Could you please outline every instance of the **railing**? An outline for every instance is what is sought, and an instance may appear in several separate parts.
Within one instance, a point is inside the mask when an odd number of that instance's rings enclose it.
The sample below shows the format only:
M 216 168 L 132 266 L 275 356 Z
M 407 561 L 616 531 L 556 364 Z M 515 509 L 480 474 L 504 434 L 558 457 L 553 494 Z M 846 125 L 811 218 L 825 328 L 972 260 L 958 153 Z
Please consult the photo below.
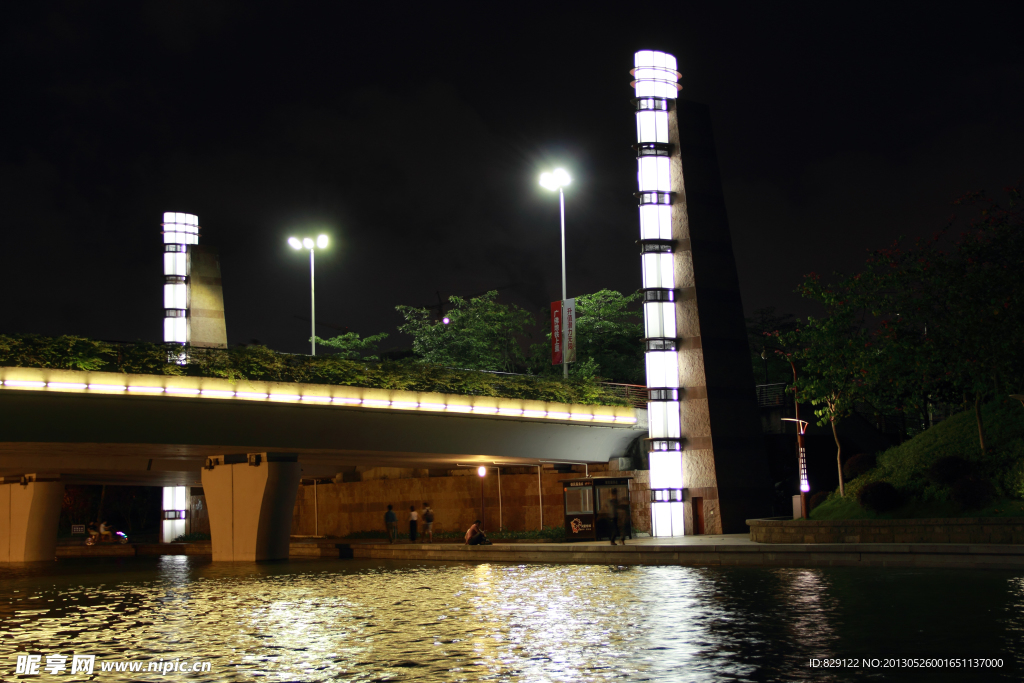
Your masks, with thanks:
M 635 408 L 646 408 L 649 396 L 649 392 L 647 386 L 638 385 L 611 383 L 601 383 L 601 386 L 607 388 L 608 392 L 613 395 L 626 401 L 631 406 Z
M 786 383 L 755 385 L 758 407 L 775 407 L 785 405 L 786 399 Z

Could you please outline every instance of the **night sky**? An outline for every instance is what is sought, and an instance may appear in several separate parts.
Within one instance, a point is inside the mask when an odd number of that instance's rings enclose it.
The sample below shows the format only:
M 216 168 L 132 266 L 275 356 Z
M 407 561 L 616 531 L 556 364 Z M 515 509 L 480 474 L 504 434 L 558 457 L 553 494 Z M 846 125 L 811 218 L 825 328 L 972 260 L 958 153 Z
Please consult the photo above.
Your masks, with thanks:
M 551 3 L 403 4 L 206 2 L 5 4 L 0 25 L 3 136 L 0 145 L 0 332 L 74 333 L 108 340 L 162 339 L 162 211 L 198 213 L 204 242 L 221 250 L 229 340 L 302 353 L 308 346 L 309 273 L 307 255 L 287 248 L 286 237 L 328 233 L 334 246 L 317 256 L 317 310 L 321 337 L 345 328 L 365 335 L 391 331 L 390 347 L 409 345 L 395 333 L 397 304 L 426 305 L 453 294 L 471 295 L 502 286 L 501 299 L 537 311 L 559 297 L 558 201 L 536 184 L 539 173 L 562 164 L 575 178 L 566 195 L 569 296 L 610 288 L 630 293 L 640 286 L 633 117 L 628 72 L 636 49 L 662 49 L 678 56 L 683 96 L 710 105 L 745 308 L 808 312 L 793 291 L 804 273 L 856 269 L 868 248 L 885 246 L 899 235 L 928 236 L 945 225 L 955 198 L 971 190 L 1000 188 L 1024 180 L 1024 46 L 1021 11 L 1009 4 L 853 3 L 838 11 L 832 3 Z

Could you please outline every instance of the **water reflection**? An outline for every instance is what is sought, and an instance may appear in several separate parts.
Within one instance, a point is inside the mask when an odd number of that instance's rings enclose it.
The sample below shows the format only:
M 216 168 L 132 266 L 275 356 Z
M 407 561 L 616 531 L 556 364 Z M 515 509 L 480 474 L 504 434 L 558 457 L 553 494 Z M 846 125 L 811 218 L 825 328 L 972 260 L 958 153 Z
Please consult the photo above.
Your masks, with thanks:
M 603 681 L 607 680 L 668 681 L 859 680 L 888 678 L 881 672 L 824 672 L 807 667 L 809 657 L 884 656 L 901 652 L 915 656 L 992 655 L 1010 658 L 1020 651 L 1024 608 L 1024 577 L 1011 573 L 842 569 L 827 570 L 394 563 L 370 561 L 291 562 L 279 564 L 217 565 L 185 556 L 0 568 L 0 680 L 14 673 L 14 654 L 95 654 L 98 660 L 205 659 L 213 664 L 209 674 L 188 676 L 197 681 L 291 680 L 302 681 Z M 1006 669 L 986 675 L 986 680 L 1016 679 L 1016 672 Z M 102 681 L 134 680 L 130 674 L 103 673 Z M 957 632 L 957 638 L 943 640 L 942 630 Z

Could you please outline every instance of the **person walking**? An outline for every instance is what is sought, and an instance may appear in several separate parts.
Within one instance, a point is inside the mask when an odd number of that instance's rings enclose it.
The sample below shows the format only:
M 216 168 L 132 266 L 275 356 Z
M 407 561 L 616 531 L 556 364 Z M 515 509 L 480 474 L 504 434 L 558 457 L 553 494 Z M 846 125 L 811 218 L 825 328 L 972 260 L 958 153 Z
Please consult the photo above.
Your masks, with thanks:
M 387 507 L 387 511 L 384 516 L 384 520 L 387 531 L 389 542 L 393 544 L 397 539 L 397 516 L 393 510 L 393 506 L 390 503 Z
M 410 505 L 409 522 L 409 537 L 411 543 L 415 543 L 417 538 L 418 513 L 415 511 L 415 506 Z
M 426 537 L 428 543 L 432 543 L 432 528 L 434 520 L 434 513 L 427 502 L 424 502 L 423 507 L 422 520 L 423 518 L 423 536 Z

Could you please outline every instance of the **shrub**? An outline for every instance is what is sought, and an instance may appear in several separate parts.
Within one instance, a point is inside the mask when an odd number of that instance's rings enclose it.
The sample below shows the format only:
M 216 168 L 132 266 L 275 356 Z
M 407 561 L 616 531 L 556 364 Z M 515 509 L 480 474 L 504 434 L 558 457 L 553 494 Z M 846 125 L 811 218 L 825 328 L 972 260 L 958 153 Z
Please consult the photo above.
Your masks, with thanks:
M 971 463 L 959 456 L 945 456 L 936 460 L 930 467 L 928 471 L 929 478 L 941 485 L 951 486 L 960 480 L 968 476 L 972 473 L 973 467 Z
M 952 494 L 954 501 L 964 509 L 978 509 L 983 507 L 992 500 L 995 494 L 994 487 L 988 479 L 978 476 L 966 476 L 955 482 L 952 488 Z
M 858 495 L 858 501 L 864 508 L 881 513 L 890 511 L 898 507 L 901 502 L 901 498 L 896 488 L 888 482 L 882 481 L 876 481 L 867 484 L 861 489 Z
M 830 493 L 827 491 L 819 491 L 813 495 L 810 499 L 809 504 L 809 508 L 808 513 L 812 512 L 814 509 L 827 500 Z
M 843 474 L 845 480 L 851 480 L 868 472 L 876 467 L 877 463 L 877 458 L 875 454 L 869 453 L 861 453 L 853 456 L 843 465 Z
M 205 541 L 210 541 L 212 536 L 208 533 L 195 532 L 192 533 L 180 535 L 173 540 L 174 543 L 185 543 Z

